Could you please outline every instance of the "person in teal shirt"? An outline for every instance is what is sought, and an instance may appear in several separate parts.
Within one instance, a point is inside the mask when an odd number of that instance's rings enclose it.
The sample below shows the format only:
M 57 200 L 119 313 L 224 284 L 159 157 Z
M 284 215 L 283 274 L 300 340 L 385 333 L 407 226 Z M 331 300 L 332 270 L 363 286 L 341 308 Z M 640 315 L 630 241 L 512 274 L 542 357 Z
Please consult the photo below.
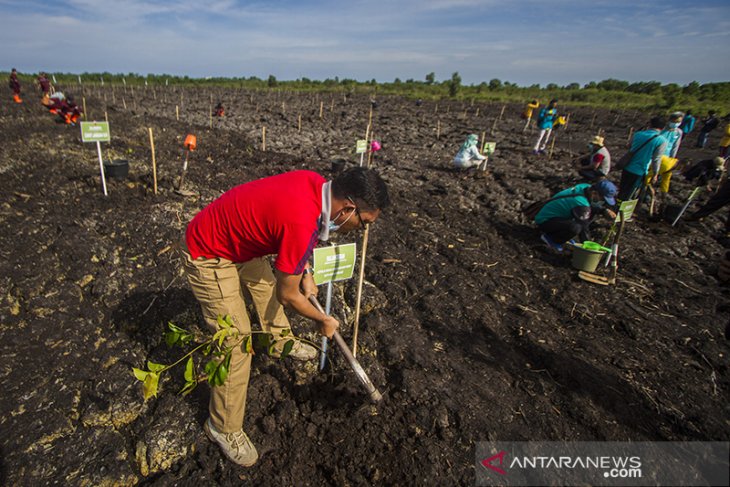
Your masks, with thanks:
M 615 218 L 616 214 L 609 208 L 616 205 L 615 197 L 619 189 L 611 182 L 605 179 L 593 184 L 583 183 L 556 193 L 535 216 L 535 222 L 542 233 L 540 238 L 553 250 L 560 253 L 563 251 L 563 244 L 577 238 L 581 241 L 590 240 L 590 225 L 597 214 L 606 214 L 611 218 Z
M 537 122 L 538 127 L 540 131 L 538 138 L 533 148 L 533 154 L 545 154 L 545 150 L 554 125 L 558 117 L 557 104 L 557 100 L 554 99 L 549 102 L 548 106 L 540 110 Z
M 685 136 L 690 133 L 694 130 L 696 122 L 696 118 L 692 115 L 691 110 L 687 110 L 686 114 L 683 119 L 679 127 L 682 131 Z
M 652 185 L 656 184 L 658 177 L 662 155 L 666 154 L 667 140 L 661 135 L 661 131 L 665 126 L 664 118 L 658 116 L 651 118 L 648 129 L 635 133 L 630 148 L 633 155 L 630 161 L 623 169 L 619 185 L 618 198 L 623 201 L 630 199 L 636 190 L 640 188 L 651 166 L 654 176 L 651 181 Z

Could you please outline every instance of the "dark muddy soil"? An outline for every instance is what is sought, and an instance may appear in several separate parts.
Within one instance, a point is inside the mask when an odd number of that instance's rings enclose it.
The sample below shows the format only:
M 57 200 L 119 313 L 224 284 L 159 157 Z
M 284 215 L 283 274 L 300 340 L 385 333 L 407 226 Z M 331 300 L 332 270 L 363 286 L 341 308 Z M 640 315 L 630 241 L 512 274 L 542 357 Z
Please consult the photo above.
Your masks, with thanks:
M 169 364 L 181 351 L 167 348 L 161 336 L 168 321 L 195 329 L 200 313 L 171 247 L 193 215 L 222 192 L 242 182 L 298 168 L 314 169 L 329 177 L 332 159 L 344 159 L 355 166 L 354 140 L 364 137 L 371 104 L 368 97 L 208 90 L 128 91 L 86 86 L 84 94 L 91 118 L 109 118 L 113 142 L 102 145 L 106 157 L 130 159 L 129 178 L 108 181 L 109 197 L 102 194 L 95 144 L 81 144 L 79 128 L 58 124 L 29 94 L 24 105 L 13 105 L 7 95 L 0 104 L 0 300 L 0 384 L 0 485 L 216 484 L 273 485 L 472 485 L 476 442 L 490 440 L 730 440 L 728 343 L 722 335 L 730 313 L 727 291 L 715 278 L 720 255 L 724 252 L 723 211 L 699 223 L 670 226 L 641 214 L 625 230 L 618 284 L 607 288 L 580 281 L 568 258 L 549 253 L 519 208 L 578 181 L 568 162 L 600 128 L 615 158 L 621 155 L 631 126 L 639 129 L 648 114 L 560 107 L 571 114 L 569 127 L 558 133 L 552 159 L 531 155 L 535 132 L 523 132 L 519 106 L 509 104 L 489 139 L 498 142 L 486 179 L 453 171 L 449 162 L 468 133 L 490 132 L 503 106 L 462 102 L 426 102 L 380 97 L 371 121 L 383 148 L 372 160 L 390 186 L 393 205 L 370 231 L 358 358 L 386 399 L 372 407 L 343 359 L 337 355 L 329 371 L 255 355 L 245 427 L 262 456 L 258 464 L 246 470 L 227 462 L 201 431 L 207 412 L 207 386 L 184 398 L 175 394 L 182 384 L 182 371 L 166 376 L 159 397 L 145 403 L 130 370 L 150 360 Z M 336 288 L 335 304 L 345 338 L 350 341 L 355 301 L 354 282 Z M 189 131 L 198 135 L 198 150 L 192 153 L 183 195 L 173 190 L 183 162 L 182 140 Z M 159 192 L 153 192 L 148 126 L 154 130 Z M 714 155 L 714 149 L 696 150 L 689 141 L 679 154 L 696 160 Z M 226 105 L 227 117 L 209 123 L 210 100 Z M 670 203 L 687 197 L 690 187 L 676 178 Z M 297 332 L 315 339 L 310 323 L 294 319 Z M 260 136 L 266 126 L 266 152 Z M 356 235 L 339 239 L 360 242 Z

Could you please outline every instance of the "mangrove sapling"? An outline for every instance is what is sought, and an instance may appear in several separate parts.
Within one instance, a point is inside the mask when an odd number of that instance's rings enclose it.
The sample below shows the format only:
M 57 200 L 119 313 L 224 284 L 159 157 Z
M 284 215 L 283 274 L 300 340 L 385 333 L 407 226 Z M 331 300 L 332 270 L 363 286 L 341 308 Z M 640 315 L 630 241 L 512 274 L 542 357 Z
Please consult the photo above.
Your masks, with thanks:
M 253 336 L 256 336 L 257 346 L 266 349 L 270 356 L 274 356 L 276 341 L 273 334 L 265 331 L 252 331 L 247 334 L 241 334 L 234 324 L 230 315 L 222 316 L 218 315 L 217 320 L 219 330 L 210 338 L 197 344 L 180 358 L 171 364 L 160 364 L 148 361 L 146 370 L 132 367 L 133 375 L 142 382 L 143 396 L 146 400 L 153 396 L 157 396 L 159 381 L 163 373 L 185 362 L 184 376 L 185 384 L 178 393 L 184 395 L 190 394 L 199 382 L 206 381 L 213 387 L 222 385 L 228 377 L 232 353 L 235 348 L 240 346 L 245 353 L 254 354 Z M 165 341 L 169 347 L 187 347 L 193 344 L 194 336 L 190 331 L 168 322 L 168 330 L 164 335 Z M 290 330 L 283 330 L 280 334 L 281 338 L 288 337 L 282 348 L 279 358 L 284 358 L 290 354 L 296 341 L 306 342 L 318 348 L 315 344 L 303 338 L 293 335 Z M 204 357 L 209 357 L 201 373 L 196 362 Z

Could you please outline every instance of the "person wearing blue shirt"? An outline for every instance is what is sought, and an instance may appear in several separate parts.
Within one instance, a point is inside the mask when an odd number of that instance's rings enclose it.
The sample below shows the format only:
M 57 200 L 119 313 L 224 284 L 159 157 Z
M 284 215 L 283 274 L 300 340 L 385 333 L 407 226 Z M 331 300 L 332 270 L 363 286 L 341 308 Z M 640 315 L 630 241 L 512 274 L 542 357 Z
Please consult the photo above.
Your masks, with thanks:
M 687 110 L 686 114 L 683 119 L 679 127 L 682 131 L 685 136 L 690 133 L 694 130 L 696 122 L 696 118 L 692 115 L 691 110 Z
M 623 168 L 619 185 L 618 198 L 623 201 L 630 199 L 641 186 L 651 167 L 653 175 L 650 184 L 654 185 L 657 181 L 662 157 L 665 153 L 667 145 L 666 139 L 660 134 L 665 125 L 664 117 L 652 117 L 648 129 L 636 133 L 632 139 L 630 150 L 633 154 L 629 163 Z
M 615 197 L 619 189 L 611 182 L 605 179 L 593 184 L 582 183 L 557 193 L 548 201 L 536 215 L 534 220 L 542 233 L 540 238 L 553 250 L 559 253 L 563 251 L 563 244 L 577 238 L 581 241 L 590 240 L 589 226 L 597 214 L 603 213 L 611 218 L 615 218 L 617 214 L 604 205 L 615 206 L 616 202 Z
M 540 110 L 537 122 L 538 128 L 541 129 L 533 149 L 533 154 L 544 154 L 554 124 L 558 117 L 558 112 L 556 106 L 558 101 L 554 99 L 549 102 L 548 106 Z

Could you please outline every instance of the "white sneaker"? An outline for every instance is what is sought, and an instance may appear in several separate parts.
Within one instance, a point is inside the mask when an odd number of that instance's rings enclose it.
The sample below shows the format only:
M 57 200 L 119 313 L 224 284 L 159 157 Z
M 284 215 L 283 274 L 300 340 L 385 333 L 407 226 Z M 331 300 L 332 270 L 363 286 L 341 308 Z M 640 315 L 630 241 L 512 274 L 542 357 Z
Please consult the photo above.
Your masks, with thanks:
M 239 465 L 247 467 L 254 465 L 258 459 L 258 454 L 254 446 L 244 431 L 242 430 L 232 433 L 222 433 L 215 429 L 209 418 L 204 425 L 204 429 L 210 440 L 218 444 L 224 453 L 230 460 Z
M 296 339 L 291 351 L 287 356 L 300 361 L 307 361 L 315 359 L 318 355 L 318 350 L 313 346 Z M 281 357 L 281 352 L 284 346 L 289 339 L 285 338 L 278 341 L 273 350 L 271 356 L 277 358 Z

